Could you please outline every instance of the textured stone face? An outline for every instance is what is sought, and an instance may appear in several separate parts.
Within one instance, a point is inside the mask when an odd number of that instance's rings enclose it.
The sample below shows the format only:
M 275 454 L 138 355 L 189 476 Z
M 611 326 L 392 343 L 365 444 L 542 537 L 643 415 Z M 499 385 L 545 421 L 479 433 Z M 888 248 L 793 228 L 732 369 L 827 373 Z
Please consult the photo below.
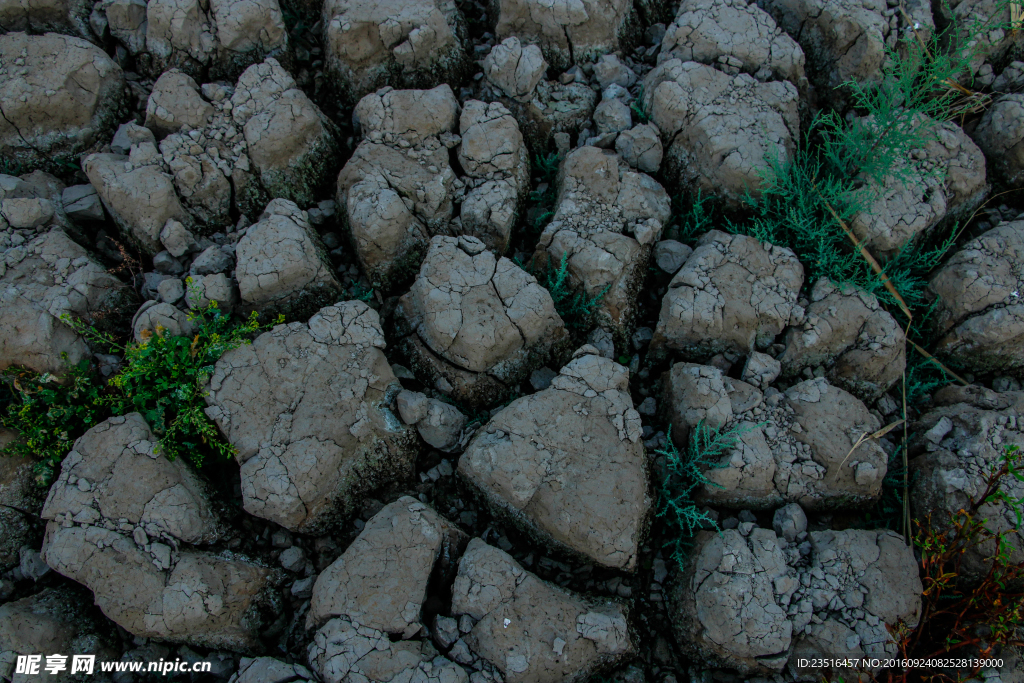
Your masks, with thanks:
M 800 382 L 783 394 L 771 388 L 767 396 L 750 384 L 724 376 L 718 368 L 679 362 L 664 377 L 665 395 L 675 443 L 684 443 L 685 436 L 703 420 L 706 428 L 733 431 L 736 442 L 706 474 L 712 484 L 703 487 L 697 496 L 710 504 L 744 508 L 768 509 L 791 501 L 812 509 L 835 509 L 861 506 L 878 498 L 889 460 L 877 442 L 868 439 L 853 449 L 861 435 L 876 432 L 882 425 L 857 398 L 821 379 Z
M 911 446 L 911 455 L 916 455 L 908 465 L 913 473 L 911 497 L 915 519 L 931 515 L 932 524 L 939 529 L 950 529 L 950 517 L 984 494 L 986 476 L 1001 460 L 1007 447 L 1024 447 L 1024 395 L 1020 392 L 997 393 L 986 390 L 974 393 L 979 387 L 951 387 L 936 395 L 937 407 L 925 414 L 913 427 L 915 436 Z M 980 506 L 979 517 L 993 534 L 1005 533 L 1011 563 L 1024 562 L 1023 532 L 1012 509 L 1001 500 L 993 500 Z M 964 574 L 977 581 L 986 573 L 997 550 L 994 541 L 988 541 L 968 551 L 964 558 Z M 1024 496 L 1024 482 L 1008 476 L 1001 481 L 1001 491 L 1012 497 Z
M 210 381 L 207 413 L 240 452 L 243 504 L 249 513 L 270 519 L 294 531 L 308 533 L 325 528 L 352 509 L 354 497 L 385 477 L 401 478 L 408 475 L 415 436 L 391 413 L 393 399 L 400 389 L 382 350 L 385 345 L 377 314 L 362 302 L 351 301 L 326 307 L 304 324 L 281 325 L 259 336 L 252 344 L 230 351 L 219 360 Z
M 761 81 L 774 80 L 786 80 L 801 88 L 807 83 L 804 73 L 804 53 L 796 41 L 779 28 L 769 14 L 755 4 L 749 4 L 744 0 L 686 0 L 681 3 L 675 20 L 668 26 L 659 55 L 659 61 L 675 58 L 707 64 L 723 65 L 727 73 L 748 73 Z
M 489 505 L 553 546 L 579 554 L 602 565 L 632 571 L 636 566 L 638 547 L 651 503 L 647 485 L 644 450 L 640 441 L 640 419 L 628 394 L 627 369 L 595 354 L 584 353 L 565 366 L 547 389 L 513 402 L 492 419 L 468 445 L 459 463 L 459 473 L 482 492 Z
M 767 348 L 787 324 L 797 324 L 803 320 L 803 309 L 795 303 L 803 280 L 803 267 L 790 249 L 767 244 L 746 236 L 728 234 L 712 230 L 699 240 L 695 249 L 674 277 L 664 298 L 652 348 L 662 346 L 696 359 L 706 359 L 717 353 L 732 352 L 744 355 L 755 349 Z
M 322 21 L 324 26 L 328 68 L 337 82 L 337 90 L 344 98 L 355 100 L 385 85 L 410 88 L 431 87 L 440 83 L 458 81 L 467 59 L 460 37 L 463 19 L 455 3 L 447 0 L 401 0 L 384 4 L 367 0 L 330 0 L 324 4 Z
M 645 174 L 634 172 L 619 164 L 616 155 L 588 145 L 567 155 L 559 172 L 559 194 L 554 218 L 541 235 L 534 258 L 552 268 L 557 268 L 565 257 L 573 285 L 581 287 L 588 298 L 601 297 L 597 312 L 599 322 L 614 329 L 622 337 L 629 328 L 636 314 L 635 302 L 642 285 L 651 251 L 671 213 L 668 195 L 658 183 Z
M 905 334 L 894 318 L 882 308 L 875 297 L 848 287 L 838 288 L 828 280 L 820 279 L 811 290 L 811 303 L 807 308 L 803 325 L 789 328 L 784 338 L 786 349 L 779 358 L 784 376 L 796 376 L 805 368 L 824 366 L 830 383 L 852 393 L 862 400 L 870 402 L 880 397 L 900 378 L 906 365 Z
M 476 238 L 439 237 L 433 239 L 417 279 L 408 293 L 400 299 L 396 313 L 403 329 L 411 333 L 400 344 L 401 351 L 443 391 L 462 401 L 487 405 L 508 391 L 507 387 L 544 362 L 554 347 L 566 338 L 566 331 L 548 292 L 530 275 L 505 258 L 498 259 Z
M 305 212 L 292 202 L 278 199 L 269 204 L 259 223 L 249 227 L 236 248 L 237 261 L 236 276 L 243 307 L 268 315 L 278 311 L 292 318 L 301 318 L 318 309 L 324 304 L 333 302 L 340 294 L 341 289 L 319 237 L 309 223 Z
M 681 184 L 720 197 L 738 206 L 747 190 L 755 197 L 759 196 L 761 181 L 759 173 L 767 167 L 766 159 L 773 158 L 783 162 L 792 156 L 799 133 L 796 89 L 790 82 L 776 81 L 761 83 L 746 74 L 730 76 L 712 67 L 671 58 L 652 70 L 645 79 L 643 103 L 668 145 L 666 152 L 666 173 Z
M 540 47 L 536 45 L 523 45 L 517 37 L 511 36 L 495 46 L 488 54 L 482 64 L 486 78 L 507 96 L 521 102 L 526 102 L 531 99 L 534 90 L 542 78 L 547 68 L 547 64 L 543 57 Z
M 625 0 L 500 0 L 496 5 L 498 14 L 496 32 L 499 39 L 515 36 L 524 41 L 537 44 L 543 49 L 545 59 L 555 68 L 563 70 L 574 64 L 594 60 L 601 55 L 615 52 L 627 46 L 631 39 L 630 31 L 638 21 L 631 4 Z
M 94 618 L 87 601 L 82 599 L 81 591 L 73 590 L 66 585 L 55 588 L 48 588 L 28 597 L 0 605 L 0 653 L 4 653 L 6 659 L 13 654 L 61 653 L 94 654 L 98 659 L 110 661 L 119 657 L 105 633 L 106 629 Z M 14 670 L 14 660 L 8 665 Z
M 92 323 L 96 314 L 117 313 L 132 300 L 126 287 L 59 228 L 55 228 L 14 247 L 10 242 L 11 235 L 4 235 L 8 244 L 2 250 L 5 266 L 0 268 L 0 306 L 4 310 L 0 320 L 0 367 L 21 366 L 40 372 L 61 373 L 67 368 L 60 354 L 67 353 L 69 362 L 76 364 L 88 356 L 88 348 L 81 336 L 59 320 L 62 314 L 77 315 Z
M 155 539 L 162 536 L 193 544 L 214 542 L 222 532 L 203 484 L 181 458 L 171 461 L 156 451 L 157 439 L 139 412 L 125 416 L 111 418 L 86 432 L 62 462 L 60 477 L 52 486 L 41 515 L 43 519 L 100 525 L 104 520 L 143 529 L 148 537 Z
M 972 134 L 974 140 L 987 156 L 992 179 L 1001 186 L 1011 188 L 1020 187 L 1024 179 L 1024 95 L 1012 93 L 1000 97 L 988 108 Z
M 418 500 L 406 496 L 385 507 L 373 517 L 343 555 L 320 574 L 314 587 L 306 626 L 315 629 L 334 617 L 341 617 L 376 630 L 410 637 L 419 631 L 422 618 L 421 610 L 427 594 L 428 582 L 437 564 L 449 562 L 465 539 L 464 534 Z
M 123 101 L 124 80 L 120 67 L 101 50 L 83 39 L 55 34 L 34 36 L 23 33 L 7 33 L 0 36 L 0 97 L 3 115 L 0 119 L 0 156 L 22 163 L 30 170 L 60 158 L 70 158 L 111 133 Z
M 983 372 L 1007 370 L 1012 371 L 1024 366 L 1024 305 L 1020 304 L 1024 286 L 1024 222 L 1017 221 L 1002 224 L 966 244 L 931 277 L 929 289 L 940 298 L 934 319 L 937 331 L 941 336 L 935 352 L 954 360 L 961 365 Z
M 632 653 L 634 647 L 629 634 L 624 607 L 613 601 L 591 601 L 547 583 L 526 571 L 508 555 L 474 538 L 460 561 L 453 589 L 452 613 L 470 615 L 477 623 L 464 638 L 470 649 L 491 662 L 498 668 L 507 683 L 556 683 L 560 681 L 584 679 L 600 667 L 610 665 Z
M 851 530 L 802 533 L 810 542 L 798 547 L 768 529 L 752 528 L 715 533 L 700 532 L 681 581 L 676 582 L 671 594 L 670 611 L 678 643 L 688 653 L 710 663 L 739 670 L 743 675 L 766 674 L 796 665 L 795 657 L 828 657 L 849 652 L 861 656 L 883 656 L 896 652 L 896 644 L 885 627 L 901 620 L 914 627 L 921 613 L 921 585 L 912 551 L 897 534 L 887 531 Z M 799 673 L 813 675 L 825 672 L 811 669 Z
M 108 618 L 135 636 L 188 643 L 203 647 L 251 651 L 259 648 L 258 636 L 265 615 L 274 612 L 275 587 L 273 571 L 242 559 L 229 559 L 209 553 L 183 549 L 173 552 L 169 546 L 154 542 L 150 553 L 130 537 L 96 526 L 80 526 L 49 522 L 42 550 L 43 559 L 57 572 L 84 585 L 93 592 L 95 603 Z

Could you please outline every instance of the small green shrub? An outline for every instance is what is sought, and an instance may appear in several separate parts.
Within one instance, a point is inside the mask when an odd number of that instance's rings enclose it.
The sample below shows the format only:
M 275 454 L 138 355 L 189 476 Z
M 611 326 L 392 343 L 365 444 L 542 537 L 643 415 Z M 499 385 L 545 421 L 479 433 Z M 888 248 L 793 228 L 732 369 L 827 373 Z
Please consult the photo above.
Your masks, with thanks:
M 694 534 L 703 529 L 720 529 L 714 519 L 706 512 L 702 511 L 695 501 L 695 493 L 702 485 L 720 487 L 705 476 L 708 469 L 723 467 L 719 463 L 720 459 L 732 449 L 749 427 L 735 426 L 723 432 L 708 427 L 702 419 L 695 428 L 685 451 L 680 452 L 672 440 L 671 427 L 667 430 L 665 446 L 655 452 L 666 459 L 659 489 L 659 500 L 656 516 L 664 519 L 671 532 L 667 547 L 671 549 L 671 557 L 682 571 Z
M 544 190 L 532 190 L 529 196 L 534 214 L 529 226 L 531 231 L 536 234 L 540 233 L 553 217 L 557 193 L 556 183 L 558 170 L 562 157 L 557 153 L 553 152 L 546 155 L 537 154 L 534 158 L 533 170 L 537 186 L 547 184 Z
M 0 451 L 0 456 L 15 456 L 39 459 L 35 466 L 36 480 L 40 485 L 47 486 L 52 482 L 55 469 L 71 449 L 76 438 L 109 416 L 109 408 L 103 404 L 104 385 L 90 368 L 88 359 L 69 366 L 61 381 L 50 373 L 39 374 L 30 371 L 10 369 L 3 374 L 14 393 L 0 422 L 4 428 L 15 432 L 20 436 Z
M 708 231 L 713 227 L 712 211 L 709 206 L 711 199 L 699 189 L 695 194 L 687 195 L 682 193 L 672 198 L 673 215 L 669 222 L 674 225 L 680 241 L 692 245 L 696 239 Z
M 651 118 L 647 107 L 643 106 L 644 93 L 644 89 L 642 85 L 638 91 L 637 95 L 630 104 L 630 109 L 636 121 L 640 124 L 645 124 L 649 123 Z
M 585 330 L 591 326 L 597 309 L 610 287 L 609 284 L 593 297 L 587 297 L 585 292 L 579 291 L 572 287 L 570 274 L 568 268 L 568 252 L 564 252 L 559 265 L 556 269 L 550 261 L 541 282 L 550 293 L 556 310 L 568 327 L 578 330 Z

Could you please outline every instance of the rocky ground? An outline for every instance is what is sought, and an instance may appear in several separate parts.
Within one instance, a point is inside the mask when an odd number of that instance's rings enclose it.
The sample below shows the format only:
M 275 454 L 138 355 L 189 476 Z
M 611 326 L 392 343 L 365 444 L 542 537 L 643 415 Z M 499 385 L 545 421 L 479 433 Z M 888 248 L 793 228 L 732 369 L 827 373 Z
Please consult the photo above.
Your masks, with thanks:
M 158 453 L 154 429 L 139 412 L 109 418 L 77 439 L 48 489 L 37 485 L 31 461 L 0 458 L 0 681 L 38 680 L 13 672 L 17 654 L 90 653 L 111 661 L 210 660 L 213 670 L 189 680 L 468 683 L 817 681 L 826 671 L 798 667 L 798 658 L 895 655 L 893 627 L 919 622 L 922 589 L 916 556 L 880 509 L 902 430 L 864 439 L 906 415 L 913 517 L 943 517 L 967 504 L 1007 445 L 1024 445 L 1024 164 L 1024 72 L 1015 31 L 980 35 L 974 85 L 993 100 L 913 153 L 931 170 L 917 185 L 886 179 L 850 228 L 880 260 L 962 225 L 956 244 L 928 278 L 930 348 L 970 385 L 931 389 L 907 407 L 901 389 L 911 355 L 904 324 L 876 296 L 820 277 L 788 247 L 728 232 L 725 220 L 685 236 L 673 197 L 699 191 L 736 219 L 772 152 L 792 155 L 816 110 L 849 111 L 839 83 L 872 80 L 899 37 L 998 11 L 990 0 L 963 0 L 954 7 L 880 0 L 554 0 L 147 0 L 0 0 L 0 367 L 59 374 L 83 359 L 108 378 L 123 364 L 59 319 L 65 313 L 125 340 L 194 333 L 187 312 L 213 302 L 230 315 L 286 320 L 217 359 L 205 388 L 205 414 L 238 452 L 235 460 L 196 467 Z M 657 512 L 669 438 L 682 447 L 704 426 L 739 433 L 693 496 L 722 530 L 698 532 L 680 566 L 668 546 L 678 534 Z M 598 303 L 588 316 L 570 313 L 546 276 L 564 264 L 568 288 Z M 986 521 L 1022 545 L 1024 533 L 1009 506 L 998 501 L 984 507 Z M 1003 668 L 984 671 L 987 683 L 1024 682 L 1024 658 L 1006 648 Z M 968 581 L 987 568 L 984 547 L 964 561 Z M 158 678 L 120 672 L 115 683 Z

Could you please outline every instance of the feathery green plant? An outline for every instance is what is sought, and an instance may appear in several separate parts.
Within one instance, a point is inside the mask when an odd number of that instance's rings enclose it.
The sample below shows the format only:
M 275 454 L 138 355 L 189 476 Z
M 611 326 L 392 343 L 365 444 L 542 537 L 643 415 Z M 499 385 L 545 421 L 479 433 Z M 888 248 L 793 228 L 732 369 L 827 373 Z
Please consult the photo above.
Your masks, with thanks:
M 570 327 L 577 330 L 584 330 L 590 327 L 598 307 L 611 285 L 605 287 L 593 297 L 588 297 L 584 291 L 579 291 L 572 286 L 568 265 L 569 252 L 564 252 L 557 269 L 549 262 L 541 283 L 550 293 L 556 310 L 565 323 Z
M 673 533 L 666 546 L 671 548 L 671 557 L 682 571 L 694 534 L 703 529 L 720 530 L 715 520 L 698 506 L 695 500 L 695 492 L 702 486 L 721 487 L 707 478 L 706 473 L 708 469 L 724 467 L 719 462 L 723 456 L 732 450 L 749 427 L 737 425 L 723 432 L 709 427 L 701 420 L 694 429 L 686 450 L 680 452 L 672 440 L 671 427 L 667 430 L 665 445 L 654 453 L 665 458 L 665 465 L 660 484 L 658 509 L 656 515 L 663 518 Z

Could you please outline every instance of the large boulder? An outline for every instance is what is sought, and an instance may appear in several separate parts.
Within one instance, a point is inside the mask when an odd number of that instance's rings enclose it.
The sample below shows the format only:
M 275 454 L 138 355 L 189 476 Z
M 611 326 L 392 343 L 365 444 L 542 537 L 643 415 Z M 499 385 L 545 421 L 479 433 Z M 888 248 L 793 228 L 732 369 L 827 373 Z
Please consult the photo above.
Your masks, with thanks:
M 235 78 L 245 68 L 270 56 L 284 56 L 288 49 L 287 32 L 279 0 L 213 0 L 203 3 L 192 0 L 103 0 L 95 5 L 92 21 L 105 23 L 111 35 L 134 58 L 138 69 L 154 78 L 171 68 L 179 68 L 196 77 L 206 73 L 215 78 Z
M 32 679 L 23 674 L 13 674 L 17 655 L 65 654 L 69 670 L 72 655 L 94 655 L 98 660 L 117 661 L 121 652 L 114 647 L 109 625 L 98 619 L 91 608 L 88 595 L 68 585 L 55 588 L 48 588 L 34 595 L 0 605 L 0 679 L 19 682 Z M 42 673 L 31 678 L 47 681 L 70 680 L 66 675 Z
M 458 464 L 458 473 L 481 493 L 487 505 L 547 544 L 605 566 L 631 571 L 636 568 L 639 546 L 651 508 L 640 420 L 628 393 L 628 369 L 585 347 L 552 381 L 549 388 L 512 402 L 488 422 L 467 447 Z
M 37 518 L 45 497 L 45 489 L 37 484 L 34 467 L 39 460 L 29 457 L 24 458 L 0 455 L 0 573 L 19 566 L 22 546 L 37 547 L 43 531 Z M 6 448 L 19 436 L 15 433 L 4 429 L 0 431 L 0 449 Z
M 41 514 L 42 518 L 70 526 L 76 524 L 117 527 L 122 533 L 134 533 L 137 528 L 151 542 L 173 539 L 192 544 L 215 542 L 223 532 L 203 483 L 182 459 L 169 460 L 156 449 L 158 440 L 139 412 L 110 418 L 89 430 L 76 441 L 73 448 L 62 462 L 60 475 L 51 488 Z
M 3 115 L 0 119 L 0 156 L 20 164 L 26 170 L 43 166 L 53 166 L 60 161 L 73 161 L 77 155 L 110 134 L 116 124 L 124 99 L 125 83 L 122 72 L 115 62 L 96 46 L 80 38 L 50 33 L 39 36 L 17 32 L 0 35 L 0 99 Z
M 1001 188 L 1014 189 L 1024 185 L 1024 94 L 1013 93 L 999 96 L 985 112 L 972 133 L 972 137 L 987 157 L 992 180 Z
M 704 360 L 720 353 L 748 354 L 755 349 L 765 350 L 787 325 L 802 323 L 804 311 L 796 302 L 803 281 L 803 267 L 790 249 L 761 242 L 751 237 L 711 230 L 698 241 L 696 247 L 670 282 L 668 292 L 663 299 L 658 323 L 651 345 L 652 350 L 672 350 L 691 360 Z
M 4 32 L 25 32 L 35 34 L 41 34 L 51 32 L 77 36 L 88 40 L 92 39 L 93 33 L 89 25 L 89 18 L 93 4 L 88 0 L 1 0 L 0 5 L 0 29 Z
M 601 55 L 630 49 L 638 37 L 639 21 L 631 2 L 627 0 L 578 0 L 574 2 L 553 2 L 542 0 L 500 0 L 494 3 L 497 14 L 496 31 L 499 41 L 513 35 L 523 41 L 540 45 L 547 61 L 557 70 L 564 70 L 573 65 L 595 60 Z
M 460 82 L 469 65 L 469 59 L 464 48 L 465 30 L 463 16 L 454 0 L 401 0 L 385 3 L 368 0 L 329 0 L 323 4 L 322 20 L 325 36 L 326 62 L 336 92 L 345 100 L 355 101 L 383 86 L 406 88 L 429 88 L 439 84 Z
M 931 4 L 917 0 L 906 3 L 903 12 L 893 12 L 884 0 L 769 0 L 764 7 L 785 31 L 799 42 L 806 56 L 810 80 L 818 89 L 818 97 L 843 106 L 846 92 L 840 85 L 849 81 L 874 84 L 880 78 L 881 68 L 886 59 L 886 49 L 895 49 L 900 36 L 915 29 L 924 40 L 929 39 L 934 29 Z
M 637 312 L 637 300 L 646 275 L 651 253 L 671 215 L 671 204 L 668 194 L 652 177 L 631 170 L 612 153 L 588 145 L 573 151 L 565 158 L 558 175 L 559 192 L 554 216 L 541 235 L 534 260 L 541 267 L 557 269 L 565 258 L 570 278 L 569 285 L 580 289 L 588 299 L 599 299 L 595 311 L 599 323 L 613 329 L 622 340 L 629 334 Z
M 414 681 L 418 683 L 469 683 L 469 673 L 458 664 L 439 654 L 429 641 L 403 640 L 391 641 L 388 634 L 338 616 L 331 620 L 315 633 L 307 649 L 308 659 L 311 666 L 325 683 L 397 683 L 401 681 Z
M 523 45 L 517 37 L 512 35 L 493 47 L 483 61 L 482 65 L 485 76 L 490 83 L 497 87 L 508 97 L 520 102 L 528 102 L 532 97 L 535 89 L 543 77 L 548 65 L 544 59 L 540 47 L 534 44 Z
M 452 589 L 452 615 L 466 615 L 476 622 L 462 640 L 472 651 L 492 663 L 500 672 L 506 683 L 560 683 L 564 681 L 584 681 L 599 670 L 610 667 L 633 653 L 635 648 L 629 631 L 626 607 L 612 600 L 591 600 L 543 581 L 525 570 L 506 553 L 474 538 L 459 562 L 459 570 Z
M 775 80 L 786 80 L 801 88 L 805 87 L 804 54 L 798 43 L 779 27 L 769 14 L 755 4 L 742 0 L 685 0 L 680 4 L 675 20 L 667 27 L 658 57 L 659 63 L 674 58 L 714 65 L 732 74 L 742 72 L 752 75 L 760 81 Z
M 136 538 L 99 526 L 79 525 L 66 519 L 63 523 L 50 521 L 41 553 L 48 565 L 59 573 L 86 586 L 93 592 L 95 603 L 105 615 L 134 636 L 179 642 L 207 648 L 221 648 L 249 652 L 262 648 L 258 634 L 280 614 L 276 572 L 235 555 L 221 555 L 149 542 L 139 534 Z
M 432 573 L 454 574 L 454 561 L 466 539 L 462 532 L 419 500 L 405 496 L 385 507 L 366 523 L 365 528 L 342 555 L 319 575 L 315 584 L 306 623 L 308 628 L 318 628 L 334 617 L 343 617 L 364 627 L 409 638 L 420 632 L 423 607 Z
M 686 436 L 703 420 L 705 428 L 731 434 L 735 441 L 706 473 L 710 483 L 697 490 L 697 497 L 708 504 L 737 508 L 766 509 L 792 501 L 810 509 L 830 509 L 858 507 L 872 503 L 880 495 L 889 457 L 873 439 L 857 443 L 861 436 L 877 431 L 882 425 L 860 400 L 820 378 L 795 384 L 783 394 L 772 388 L 765 393 L 743 381 L 724 376 L 718 368 L 678 362 L 664 375 L 665 399 L 676 445 L 684 445 Z
M 401 389 L 383 353 L 385 342 L 377 314 L 363 302 L 348 301 L 321 309 L 309 322 L 280 325 L 254 339 L 253 343 L 228 352 L 217 362 L 208 386 L 207 412 L 239 453 L 243 507 L 248 513 L 273 521 L 293 531 L 318 534 L 352 510 L 360 494 L 384 482 L 410 475 L 416 435 L 392 414 L 394 397 Z
M 997 393 L 975 387 L 951 387 L 936 393 L 935 400 L 937 406 L 921 417 L 914 425 L 915 436 L 910 447 L 911 490 L 909 497 L 915 518 L 928 518 L 936 532 L 953 530 L 954 517 L 961 510 L 968 509 L 985 491 L 987 474 L 1000 466 L 1007 447 L 1024 448 L 1024 392 Z M 1005 500 L 993 499 L 981 505 L 976 519 L 994 534 L 1004 534 L 1010 564 L 1024 563 L 1024 531 L 1012 508 Z M 985 575 L 997 550 L 995 540 L 987 540 L 979 545 L 969 548 L 963 558 L 962 574 L 969 580 L 976 581 Z M 1013 499 L 1024 496 L 1024 482 L 1007 475 L 1000 482 L 1001 490 Z
M 794 541 L 747 522 L 742 529 L 698 533 L 681 576 L 671 588 L 669 613 L 680 648 L 706 665 L 734 668 L 745 676 L 778 674 L 789 666 L 799 680 L 818 680 L 824 675 L 847 674 L 847 669 L 799 667 L 799 659 L 887 658 L 898 654 L 897 644 L 888 630 L 901 622 L 913 629 L 920 618 L 922 586 L 912 548 L 898 535 L 888 530 L 805 531 Z
M 84 319 L 87 323 L 98 324 L 105 318 L 115 319 L 128 308 L 133 297 L 127 287 L 101 265 L 59 228 L 53 228 L 44 234 L 26 240 L 21 231 L 9 230 L 0 233 L 4 261 L 0 268 L 0 299 L 4 313 L 0 322 L 0 369 L 12 366 L 23 366 L 38 372 L 63 373 L 67 368 L 66 363 L 77 363 L 90 356 L 85 339 L 59 319 L 65 314 Z M 68 354 L 66 362 L 61 354 Z
M 470 100 L 465 103 L 460 119 L 461 144 L 458 150 L 458 159 L 467 176 L 466 182 L 467 190 L 461 209 L 461 233 L 478 238 L 490 249 L 502 254 L 508 248 L 512 230 L 518 220 L 530 186 L 530 168 L 526 146 L 515 119 L 502 104 Z
M 324 246 L 308 220 L 308 216 L 295 203 L 282 199 L 274 199 L 267 207 L 259 222 L 248 228 L 236 247 L 237 264 L 235 272 L 243 308 L 248 311 L 257 311 L 266 316 L 280 312 L 293 319 L 306 317 L 322 307 L 335 301 L 340 296 L 341 286 L 334 274 Z
M 453 188 L 457 180 L 449 162 L 449 148 L 458 143 L 452 134 L 457 124 L 458 101 L 446 83 L 431 90 L 393 90 L 386 88 L 362 99 L 353 113 L 364 138 L 338 176 L 336 197 L 339 211 L 347 225 L 356 254 L 373 286 L 389 291 L 409 280 L 420 263 L 431 235 L 446 232 L 453 212 Z
M 794 377 L 806 369 L 824 368 L 829 383 L 845 390 L 871 404 L 899 380 L 906 366 L 906 350 L 905 333 L 893 316 L 882 307 L 874 296 L 848 285 L 838 286 L 823 277 L 812 287 L 809 305 L 802 325 L 790 327 L 783 338 L 785 349 L 778 359 L 783 377 Z
M 850 228 L 875 257 L 883 261 L 895 256 L 907 243 L 918 239 L 938 225 L 968 219 L 987 193 L 985 155 L 955 123 L 917 120 L 929 142 L 922 147 L 908 152 L 915 158 L 913 162 L 898 161 L 892 173 L 879 182 L 871 178 L 865 178 L 865 208 L 850 220 Z M 1003 140 L 1006 132 L 1001 130 L 1000 135 Z
M 664 172 L 681 186 L 720 197 L 737 207 L 748 192 L 755 198 L 760 195 L 761 173 L 767 168 L 770 158 L 782 163 L 792 157 L 799 134 L 796 86 L 786 81 L 759 82 L 745 72 L 732 77 L 710 66 L 671 58 L 653 69 L 644 80 L 643 105 L 660 131 L 666 144 Z
M 397 346 L 413 368 L 433 387 L 470 406 L 479 407 L 503 401 L 531 371 L 544 364 L 567 340 L 566 328 L 555 310 L 550 294 L 530 275 L 506 258 L 497 258 L 475 237 L 433 237 L 418 277 L 409 292 L 400 298 L 395 312 L 397 329 L 403 338 Z
M 929 288 L 939 299 L 933 318 L 939 340 L 934 353 L 948 358 L 957 364 L 981 372 L 1008 371 L 1018 373 L 1024 368 L 1024 306 L 1021 302 L 1021 269 L 1024 262 L 1024 221 L 1015 221 L 1001 224 L 966 244 L 945 263 L 930 279 Z

